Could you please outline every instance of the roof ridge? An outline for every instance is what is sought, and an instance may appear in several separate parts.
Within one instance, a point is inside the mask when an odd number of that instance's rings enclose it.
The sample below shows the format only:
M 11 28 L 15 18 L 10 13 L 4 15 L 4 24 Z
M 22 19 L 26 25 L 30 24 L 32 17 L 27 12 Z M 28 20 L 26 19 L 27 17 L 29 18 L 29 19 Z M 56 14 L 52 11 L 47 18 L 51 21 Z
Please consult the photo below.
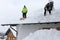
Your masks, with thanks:
M 15 28 L 9 27 L 16 32 L 18 31 L 14 29 Z

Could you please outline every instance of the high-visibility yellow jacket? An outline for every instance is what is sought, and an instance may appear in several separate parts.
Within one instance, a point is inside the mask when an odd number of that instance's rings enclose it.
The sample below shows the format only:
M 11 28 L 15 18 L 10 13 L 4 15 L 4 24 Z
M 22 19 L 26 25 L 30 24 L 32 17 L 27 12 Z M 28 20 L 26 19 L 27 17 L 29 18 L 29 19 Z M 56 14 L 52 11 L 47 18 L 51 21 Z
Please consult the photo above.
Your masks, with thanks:
M 22 9 L 22 13 L 27 13 L 27 11 L 28 11 L 26 7 L 25 7 Z

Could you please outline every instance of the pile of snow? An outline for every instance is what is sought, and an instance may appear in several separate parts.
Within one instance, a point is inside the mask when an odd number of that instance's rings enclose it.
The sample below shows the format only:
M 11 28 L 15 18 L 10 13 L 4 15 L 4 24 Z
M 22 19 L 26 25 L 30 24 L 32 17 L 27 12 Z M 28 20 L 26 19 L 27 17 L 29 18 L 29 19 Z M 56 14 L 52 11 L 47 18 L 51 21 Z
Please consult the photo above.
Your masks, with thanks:
M 44 29 L 45 30 L 37 30 L 36 32 L 28 34 L 30 35 L 23 39 L 24 40 L 60 40 L 60 31 L 55 30 L 57 29 L 52 29 L 48 30 Z

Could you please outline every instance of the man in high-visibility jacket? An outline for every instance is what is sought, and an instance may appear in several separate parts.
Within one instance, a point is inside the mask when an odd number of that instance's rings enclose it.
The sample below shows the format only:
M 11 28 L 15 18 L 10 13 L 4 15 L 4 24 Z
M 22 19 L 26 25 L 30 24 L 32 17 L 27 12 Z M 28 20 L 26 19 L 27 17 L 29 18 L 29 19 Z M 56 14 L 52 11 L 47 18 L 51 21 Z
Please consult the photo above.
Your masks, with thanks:
M 25 5 L 24 6 L 22 10 L 23 16 L 23 18 L 26 18 L 27 11 L 28 11 Z

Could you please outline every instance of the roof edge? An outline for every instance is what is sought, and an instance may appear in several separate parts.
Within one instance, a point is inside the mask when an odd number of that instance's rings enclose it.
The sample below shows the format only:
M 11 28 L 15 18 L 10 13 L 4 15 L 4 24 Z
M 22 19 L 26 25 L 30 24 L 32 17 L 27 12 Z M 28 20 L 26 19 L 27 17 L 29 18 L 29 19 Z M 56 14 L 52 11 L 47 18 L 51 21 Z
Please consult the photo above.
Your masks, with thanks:
M 23 25 L 29 25 L 40 24 L 55 24 L 60 23 L 60 22 L 42 22 L 38 23 L 28 23 L 16 24 L 1 24 L 1 26 L 10 26 L 8 25 L 12 26 Z

